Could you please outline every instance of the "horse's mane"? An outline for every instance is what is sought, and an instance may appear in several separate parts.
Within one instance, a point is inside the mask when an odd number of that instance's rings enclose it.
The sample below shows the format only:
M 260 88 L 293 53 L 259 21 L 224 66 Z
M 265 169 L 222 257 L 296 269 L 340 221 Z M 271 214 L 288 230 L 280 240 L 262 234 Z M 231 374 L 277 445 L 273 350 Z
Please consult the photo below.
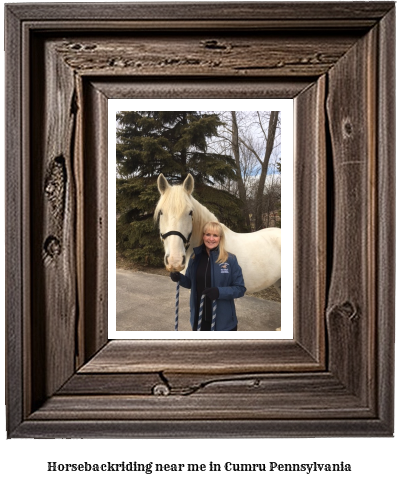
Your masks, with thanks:
M 191 201 L 191 198 L 184 189 L 182 185 L 178 185 L 176 186 L 172 186 L 165 191 L 161 196 L 159 200 L 155 209 L 154 215 L 154 219 L 157 220 L 161 211 L 171 212 L 177 217 L 175 218 L 180 218 L 184 211 L 188 207 L 193 211 L 193 205 Z
M 161 196 L 154 211 L 154 218 L 157 222 L 161 211 L 172 213 L 178 220 L 182 215 L 188 209 L 193 211 L 193 237 L 201 236 L 201 233 L 204 226 L 208 221 L 218 221 L 217 217 L 194 198 L 188 194 L 182 185 L 170 186 Z
M 197 236 L 202 237 L 202 231 L 206 222 L 213 221 L 218 221 L 217 217 L 212 213 L 204 206 L 192 197 L 191 198 L 194 204 L 194 208 L 193 231 L 193 236 Z

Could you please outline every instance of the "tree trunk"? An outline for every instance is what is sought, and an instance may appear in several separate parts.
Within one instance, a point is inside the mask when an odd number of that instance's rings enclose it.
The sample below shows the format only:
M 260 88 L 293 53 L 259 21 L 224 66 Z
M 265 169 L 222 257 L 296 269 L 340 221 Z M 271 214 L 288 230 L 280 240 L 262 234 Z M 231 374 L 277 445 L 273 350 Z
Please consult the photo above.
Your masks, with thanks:
M 237 181 L 238 185 L 239 197 L 243 203 L 243 207 L 242 212 L 248 229 L 250 229 L 250 222 L 245 186 L 242 178 L 241 171 L 239 151 L 239 146 L 238 129 L 236 117 L 236 111 L 231 111 L 232 119 L 232 148 L 237 169 L 238 180 Z
M 188 173 L 187 166 L 187 148 L 185 148 L 181 150 L 181 155 L 180 159 L 181 163 L 181 181 L 184 181 Z M 183 127 L 187 127 L 187 115 L 188 114 L 184 113 L 182 119 L 182 123 Z
M 266 147 L 264 159 L 262 163 L 262 168 L 256 197 L 255 208 L 255 229 L 258 230 L 262 228 L 262 206 L 264 188 L 267 174 L 270 157 L 273 150 L 274 143 L 276 130 L 278 119 L 279 111 L 272 111 L 270 115 Z

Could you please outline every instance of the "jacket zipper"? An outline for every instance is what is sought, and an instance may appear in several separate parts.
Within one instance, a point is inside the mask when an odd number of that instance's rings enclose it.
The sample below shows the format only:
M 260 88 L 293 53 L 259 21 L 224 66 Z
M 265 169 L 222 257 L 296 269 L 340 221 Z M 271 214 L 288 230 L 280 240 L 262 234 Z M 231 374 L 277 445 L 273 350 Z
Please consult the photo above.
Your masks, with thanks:
M 206 268 L 205 273 L 205 279 L 204 286 L 205 284 L 204 290 L 207 286 L 206 285 L 206 279 L 208 266 L 209 264 L 210 257 L 208 254 L 208 259 Z M 206 298 L 204 301 L 204 315 L 203 319 L 205 320 L 206 314 Z

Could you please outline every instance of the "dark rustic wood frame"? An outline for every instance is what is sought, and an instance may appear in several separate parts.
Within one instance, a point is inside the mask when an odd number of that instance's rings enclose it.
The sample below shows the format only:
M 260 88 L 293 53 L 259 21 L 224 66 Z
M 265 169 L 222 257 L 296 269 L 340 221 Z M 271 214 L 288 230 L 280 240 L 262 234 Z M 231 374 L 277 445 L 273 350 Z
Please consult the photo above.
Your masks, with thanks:
M 394 88 L 394 51 L 395 11 L 393 2 L 281 3 L 242 3 L 228 4 L 78 4 L 6 4 L 7 237 L 7 413 L 9 437 L 205 437 L 234 436 L 389 436 L 393 434 L 394 260 Z M 107 170 L 107 98 L 293 98 L 295 102 L 295 213 L 294 340 L 159 341 L 107 341 L 107 238 L 106 174 Z

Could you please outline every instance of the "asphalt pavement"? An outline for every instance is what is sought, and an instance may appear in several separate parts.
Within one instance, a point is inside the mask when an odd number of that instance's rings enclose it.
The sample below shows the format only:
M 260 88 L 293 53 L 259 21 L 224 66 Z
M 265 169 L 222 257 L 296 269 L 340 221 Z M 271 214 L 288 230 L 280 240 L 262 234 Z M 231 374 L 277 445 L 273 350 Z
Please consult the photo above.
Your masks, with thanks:
M 153 274 L 117 269 L 116 274 L 116 331 L 174 331 L 175 309 L 175 299 L 176 285 L 169 277 Z M 279 302 L 270 301 L 250 296 L 245 296 L 235 300 L 239 331 L 274 331 L 281 326 L 281 306 Z M 189 316 L 189 301 L 190 291 L 180 286 L 179 331 L 190 331 Z M 157 324 L 155 329 L 153 323 Z

